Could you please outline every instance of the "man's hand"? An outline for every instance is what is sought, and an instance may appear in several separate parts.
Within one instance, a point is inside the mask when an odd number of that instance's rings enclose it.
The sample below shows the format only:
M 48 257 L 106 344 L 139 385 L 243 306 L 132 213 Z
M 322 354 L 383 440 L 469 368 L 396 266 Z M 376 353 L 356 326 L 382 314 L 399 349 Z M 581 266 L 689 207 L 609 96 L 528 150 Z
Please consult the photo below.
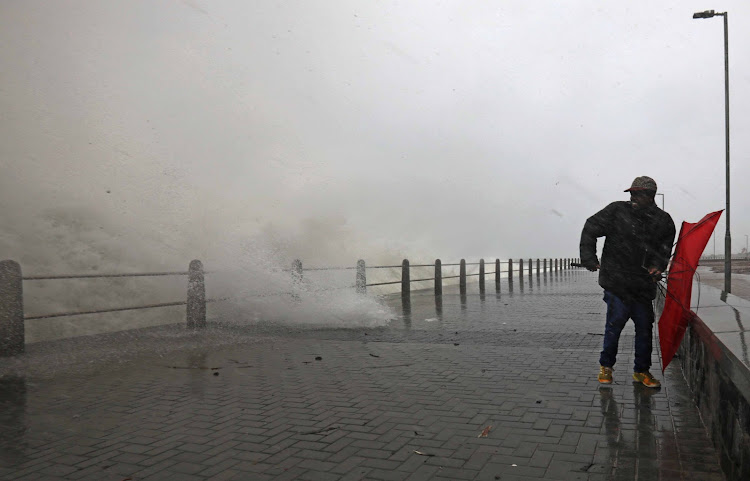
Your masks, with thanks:
M 648 268 L 648 273 L 653 277 L 655 281 L 659 281 L 661 279 L 662 271 L 659 269 L 655 267 L 652 267 Z
M 590 272 L 594 272 L 600 269 L 600 264 L 598 263 L 594 264 L 585 266 Z

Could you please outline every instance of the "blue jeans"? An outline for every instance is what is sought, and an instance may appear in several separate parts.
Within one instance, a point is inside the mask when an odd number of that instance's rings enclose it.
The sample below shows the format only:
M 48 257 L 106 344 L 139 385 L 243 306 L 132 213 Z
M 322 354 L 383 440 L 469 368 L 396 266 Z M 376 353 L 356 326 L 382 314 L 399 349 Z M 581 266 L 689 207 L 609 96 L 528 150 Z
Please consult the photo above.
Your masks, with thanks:
M 618 349 L 620 335 L 627 321 L 632 318 L 635 325 L 635 351 L 634 372 L 643 372 L 648 371 L 651 365 L 652 341 L 652 329 L 654 321 L 654 312 L 651 302 L 625 301 L 605 289 L 603 299 L 607 305 L 606 324 L 602 351 L 600 357 L 600 365 L 607 367 L 614 366 Z

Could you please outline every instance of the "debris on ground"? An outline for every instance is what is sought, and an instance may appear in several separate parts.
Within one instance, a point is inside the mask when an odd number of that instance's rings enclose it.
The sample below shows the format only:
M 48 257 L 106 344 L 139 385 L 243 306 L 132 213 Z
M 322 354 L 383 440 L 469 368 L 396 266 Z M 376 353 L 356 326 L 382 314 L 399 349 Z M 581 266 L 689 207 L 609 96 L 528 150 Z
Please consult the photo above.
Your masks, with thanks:
M 194 366 L 185 366 L 172 365 L 168 366 L 164 366 L 173 369 L 190 369 L 209 370 L 216 370 L 223 369 L 220 367 L 216 367 Z
M 300 435 L 313 435 L 327 433 L 334 430 L 338 429 L 338 426 L 334 425 L 332 425 L 325 428 L 320 429 L 316 430 L 303 432 L 299 432 Z
M 418 455 L 430 457 L 436 456 L 433 454 L 424 453 L 416 450 L 413 452 Z

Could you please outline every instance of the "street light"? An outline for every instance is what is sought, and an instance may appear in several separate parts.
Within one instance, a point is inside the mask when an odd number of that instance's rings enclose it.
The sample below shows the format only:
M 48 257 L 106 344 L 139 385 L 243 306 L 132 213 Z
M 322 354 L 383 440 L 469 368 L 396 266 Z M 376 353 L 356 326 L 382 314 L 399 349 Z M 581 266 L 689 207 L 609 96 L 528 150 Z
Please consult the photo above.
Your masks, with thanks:
M 662 193 L 657 193 L 656 195 L 662 196 L 662 210 L 664 210 L 664 194 Z
M 748 258 L 748 235 L 745 235 L 746 239 L 745 260 L 746 259 Z
M 693 13 L 693 19 L 702 19 L 711 18 L 715 16 L 724 16 L 724 27 L 725 93 L 725 133 L 726 165 L 726 222 L 725 245 L 725 260 L 724 264 L 725 278 L 724 292 L 731 293 L 731 245 L 730 222 L 730 153 L 729 120 L 729 85 L 728 52 L 728 12 L 717 13 L 713 10 L 706 11 Z

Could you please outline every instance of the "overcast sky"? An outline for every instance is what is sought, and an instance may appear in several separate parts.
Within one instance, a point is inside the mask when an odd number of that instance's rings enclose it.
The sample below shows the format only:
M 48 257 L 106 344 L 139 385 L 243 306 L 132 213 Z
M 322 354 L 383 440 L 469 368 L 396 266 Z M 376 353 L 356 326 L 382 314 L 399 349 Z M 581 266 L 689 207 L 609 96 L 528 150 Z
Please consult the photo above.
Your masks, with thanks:
M 370 263 L 412 260 L 577 256 L 580 231 L 586 218 L 614 200 L 627 200 L 624 190 L 637 175 L 655 178 L 674 222 L 693 221 L 725 206 L 723 19 L 692 20 L 692 12 L 713 8 L 729 12 L 733 233 L 735 251 L 744 247 L 750 224 L 747 213 L 750 113 L 750 5 L 747 1 L 568 2 L 490 1 L 61 1 L 3 0 L 0 4 L 0 203 L 0 257 L 19 260 L 29 271 L 77 271 L 142 262 L 178 267 L 195 257 L 216 265 L 261 251 L 302 258 L 307 265 L 353 264 L 360 256 Z M 723 252 L 724 220 L 717 225 L 716 253 Z

